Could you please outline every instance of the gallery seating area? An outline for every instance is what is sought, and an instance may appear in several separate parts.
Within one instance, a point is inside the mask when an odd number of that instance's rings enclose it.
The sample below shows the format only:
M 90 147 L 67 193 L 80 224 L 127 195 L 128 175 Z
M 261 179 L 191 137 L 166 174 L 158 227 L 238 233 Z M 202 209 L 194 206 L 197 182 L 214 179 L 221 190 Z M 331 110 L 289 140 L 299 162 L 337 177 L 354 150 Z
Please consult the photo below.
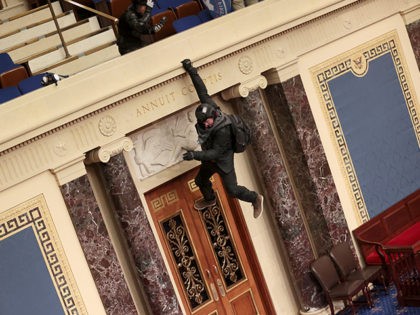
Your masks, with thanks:
M 0 30 L 0 104 L 43 86 L 39 84 L 33 84 L 37 79 L 38 75 L 48 72 L 69 76 L 116 57 L 120 56 L 116 42 L 117 36 L 111 23 L 104 23 L 100 16 L 93 15 L 83 18 L 77 12 L 81 9 L 62 0 L 51 2 L 60 29 L 60 33 L 56 28 L 50 9 L 44 2 L 23 2 L 23 0 L 13 0 L 28 9 L 15 15 L 10 10 L 1 10 L 0 15 L 3 19 Z M 157 0 L 153 8 L 151 23 L 156 24 L 165 16 L 167 21 L 162 30 L 156 34 L 150 35 L 147 40 L 151 43 L 155 42 L 211 20 L 217 17 L 205 8 L 204 4 L 198 0 Z M 119 17 L 130 4 L 132 0 L 112 0 L 103 5 L 102 0 L 94 1 L 79 1 L 80 4 L 91 6 L 115 17 Z M 31 82 L 30 89 L 21 87 L 26 86 Z M 36 77 L 29 80 L 32 76 Z

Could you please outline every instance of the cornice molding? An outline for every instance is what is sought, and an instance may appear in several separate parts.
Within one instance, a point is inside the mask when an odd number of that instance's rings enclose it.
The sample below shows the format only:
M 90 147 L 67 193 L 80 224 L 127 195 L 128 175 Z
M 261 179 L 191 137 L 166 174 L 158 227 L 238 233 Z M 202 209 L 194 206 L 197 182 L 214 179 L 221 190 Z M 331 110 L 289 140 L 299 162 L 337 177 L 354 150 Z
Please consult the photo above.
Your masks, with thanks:
M 85 165 L 83 162 L 86 156 L 82 155 L 58 167 L 50 170 L 55 176 L 55 177 L 59 186 L 61 186 L 69 182 L 82 176 L 86 175 L 86 170 Z
M 49 169 L 59 167 L 70 162 L 77 156 L 82 156 L 98 147 L 105 148 L 110 144 L 143 127 L 183 109 L 198 101 L 189 79 L 178 61 L 189 56 L 199 69 L 201 75 L 207 80 L 210 95 L 220 93 L 225 100 L 234 97 L 246 97 L 252 89 L 263 88 L 268 84 L 278 84 L 299 74 L 298 61 L 300 56 L 393 15 L 403 12 L 412 15 L 419 10 L 419 0 L 366 0 L 364 1 L 335 1 L 336 10 L 330 11 L 325 7 L 325 14 L 312 17 L 315 13 L 281 25 L 274 24 L 269 28 L 258 20 L 251 25 L 256 29 L 253 36 L 242 42 L 232 42 L 230 46 L 217 52 L 201 56 L 193 54 L 166 63 L 177 64 L 176 68 L 168 68 L 164 73 L 156 73 L 150 81 L 127 89 L 121 92 L 98 99 L 92 106 L 81 107 L 78 102 L 83 103 L 97 89 L 108 90 L 112 84 L 108 83 L 104 88 L 94 85 L 105 75 L 109 75 L 115 66 L 115 75 L 123 73 L 126 84 L 138 80 L 139 70 L 129 72 L 126 59 L 122 58 L 105 64 L 94 71 L 87 71 L 77 76 L 82 82 L 73 81 L 72 78 L 60 81 L 58 87 L 50 86 L 22 97 L 16 104 L 5 104 L 0 109 L 0 123 L 8 134 L 16 133 L 14 137 L 0 144 L 0 191 L 32 176 Z M 75 108 L 82 108 L 68 114 L 57 117 L 56 108 L 68 101 L 69 96 L 77 93 L 79 97 L 72 99 Z M 200 40 L 195 37 L 204 32 L 213 32 L 212 28 L 192 30 L 188 34 L 189 41 Z M 146 59 L 148 50 L 141 51 L 129 55 L 128 59 L 133 58 L 131 69 L 140 56 Z M 279 2 L 267 0 L 257 4 L 255 8 L 265 7 L 269 10 Z M 79 94 L 71 89 L 81 84 L 94 86 Z M 237 21 L 227 16 L 219 20 L 228 25 Z M 162 44 L 168 45 L 172 43 L 170 38 L 162 43 L 156 42 L 153 46 L 158 50 Z M 42 119 L 41 127 L 36 127 L 31 120 Z M 239 12 L 232 14 L 232 18 L 247 13 L 245 8 L 244 13 Z M 106 158 L 100 156 L 105 149 L 95 157 L 100 161 Z M 140 75 L 150 77 L 146 70 Z M 16 127 L 16 131 L 9 131 L 12 126 Z M 112 82 L 118 81 L 122 77 L 116 77 Z

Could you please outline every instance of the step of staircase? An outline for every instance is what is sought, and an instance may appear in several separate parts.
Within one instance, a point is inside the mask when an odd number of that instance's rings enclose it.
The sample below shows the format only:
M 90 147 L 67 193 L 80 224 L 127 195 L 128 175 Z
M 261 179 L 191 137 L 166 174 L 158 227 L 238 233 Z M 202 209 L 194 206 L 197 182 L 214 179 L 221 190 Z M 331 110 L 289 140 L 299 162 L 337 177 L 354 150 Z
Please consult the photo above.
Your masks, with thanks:
M 20 15 L 28 11 L 26 4 L 23 2 L 16 2 L 18 3 L 10 4 L 8 2 L 8 6 L 0 10 L 0 19 L 1 23 L 5 23 L 6 22 L 11 18 L 17 15 Z
M 11 17 L 4 21 L 0 26 L 0 43 L 4 37 L 17 32 L 28 27 L 29 26 L 51 18 L 51 12 L 47 4 L 38 8 L 31 10 L 27 11 L 23 14 L 21 14 Z M 56 1 L 51 4 L 56 15 L 63 13 L 60 5 L 58 1 Z
M 27 28 L 6 37 L 0 39 L 0 50 L 2 51 L 12 47 L 30 40 L 37 37 L 41 37 L 56 30 L 56 26 L 54 20 L 49 20 L 49 21 Z M 72 11 L 57 15 L 58 25 L 62 28 L 69 26 L 76 23 L 76 18 Z
M 57 32 L 55 31 L 48 34 L 44 37 L 33 39 L 22 45 L 16 46 L 14 49 L 6 51 L 16 64 L 21 64 L 27 61 L 27 60 L 35 58 L 35 56 L 40 55 L 44 52 L 56 49 L 62 45 L 61 40 Z M 91 18 L 77 22 L 61 30 L 65 42 L 69 42 L 89 34 L 100 29 L 100 26 L 97 17 L 91 17 Z
M 76 60 L 72 60 L 61 65 L 49 68 L 44 69 L 42 72 L 46 71 L 63 75 L 73 75 L 87 69 L 103 63 L 107 61 L 115 58 L 120 56 L 118 49 L 118 46 L 114 43 L 109 43 L 102 47 L 98 47 L 90 51 L 86 51 L 84 55 L 80 55 Z
M 111 27 L 102 29 L 96 33 L 79 40 L 66 46 L 70 55 L 71 56 L 75 57 L 83 55 L 85 52 L 95 48 L 102 45 L 110 43 L 115 43 L 116 39 L 115 34 Z M 42 55 L 28 61 L 28 65 L 32 74 L 38 73 L 43 71 L 43 70 L 63 61 L 66 57 L 64 49 L 62 47 L 58 49 Z

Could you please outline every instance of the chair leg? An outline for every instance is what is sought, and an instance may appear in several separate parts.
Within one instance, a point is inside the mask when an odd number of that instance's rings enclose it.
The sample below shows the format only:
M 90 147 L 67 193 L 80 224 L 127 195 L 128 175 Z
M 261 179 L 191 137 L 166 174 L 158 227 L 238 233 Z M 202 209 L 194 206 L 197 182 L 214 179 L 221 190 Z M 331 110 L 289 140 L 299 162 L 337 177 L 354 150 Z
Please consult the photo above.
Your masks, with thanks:
M 331 314 L 331 315 L 335 315 L 334 307 L 333 302 L 331 298 L 327 297 L 327 300 L 330 308 Z
M 383 285 L 384 291 L 385 289 L 386 294 L 388 294 L 388 288 L 386 284 L 386 281 L 385 276 L 383 272 L 383 270 L 380 275 L 381 280 Z
M 352 300 L 352 298 L 351 299 L 350 297 L 348 301 L 351 307 L 352 313 L 352 315 L 356 315 L 356 311 L 355 306 Z
M 365 287 L 363 289 L 363 293 L 365 296 L 366 297 L 369 308 L 372 308 L 373 304 L 373 301 L 371 296 L 370 291 L 368 287 L 368 282 Z

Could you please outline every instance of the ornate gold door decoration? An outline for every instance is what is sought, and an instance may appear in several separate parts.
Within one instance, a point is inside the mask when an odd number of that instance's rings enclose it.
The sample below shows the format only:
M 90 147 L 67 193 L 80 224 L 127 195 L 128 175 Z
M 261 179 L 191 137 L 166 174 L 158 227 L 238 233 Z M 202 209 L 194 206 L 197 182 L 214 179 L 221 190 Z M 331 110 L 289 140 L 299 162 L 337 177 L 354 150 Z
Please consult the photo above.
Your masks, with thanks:
M 201 217 L 204 226 L 205 226 L 208 238 L 213 248 L 214 254 L 216 258 L 223 276 L 224 284 L 227 289 L 245 279 L 235 247 L 232 237 L 219 201 L 216 205 L 203 211 Z
M 192 310 L 193 310 L 210 300 L 210 298 L 205 285 L 194 250 L 191 244 L 187 229 L 186 229 L 183 218 L 180 212 L 178 214 L 161 222 L 162 227 L 166 236 L 167 245 L 171 252 L 178 268 L 178 275 L 183 283 L 183 287 L 185 291 Z

